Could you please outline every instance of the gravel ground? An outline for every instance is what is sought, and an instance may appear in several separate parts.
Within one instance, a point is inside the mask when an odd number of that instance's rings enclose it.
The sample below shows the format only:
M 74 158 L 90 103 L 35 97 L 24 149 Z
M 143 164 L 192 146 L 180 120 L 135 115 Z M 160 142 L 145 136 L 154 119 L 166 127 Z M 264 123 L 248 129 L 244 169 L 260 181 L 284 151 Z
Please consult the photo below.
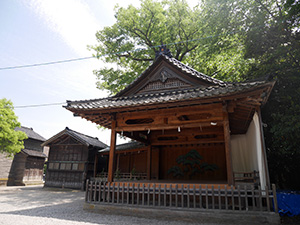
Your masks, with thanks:
M 66 190 L 50 188 L 44 188 L 41 186 L 30 186 L 26 187 L 0 187 L 0 225 L 23 225 L 27 224 L 34 225 L 48 225 L 52 224 L 59 225 L 65 225 L 74 224 L 78 225 L 103 224 L 125 225 L 142 224 L 153 224 L 157 225 L 170 224 L 201 224 L 194 221 L 190 221 L 186 218 L 170 218 L 157 220 L 157 219 L 129 216 L 123 216 L 111 214 L 106 212 L 102 213 L 83 210 L 84 196 L 84 192 L 71 190 Z
M 125 212 L 131 212 L 121 214 L 121 210 L 116 210 L 107 206 L 101 210 L 83 210 L 84 198 L 84 192 L 66 189 L 44 188 L 41 186 L 29 186 L 27 187 L 0 187 L 0 225 L 48 225 L 52 224 L 59 225 L 67 225 L 71 224 L 82 225 L 100 224 L 129 225 L 141 224 L 162 225 L 175 224 L 173 225 L 194 224 L 207 224 L 211 225 L 218 224 L 256 224 L 267 223 L 263 220 L 256 219 L 255 214 L 250 215 L 248 219 L 244 213 L 234 219 L 230 218 L 235 216 L 228 214 L 221 214 L 215 213 L 211 214 L 195 212 L 156 210 L 138 211 L 138 209 L 129 210 L 125 208 Z

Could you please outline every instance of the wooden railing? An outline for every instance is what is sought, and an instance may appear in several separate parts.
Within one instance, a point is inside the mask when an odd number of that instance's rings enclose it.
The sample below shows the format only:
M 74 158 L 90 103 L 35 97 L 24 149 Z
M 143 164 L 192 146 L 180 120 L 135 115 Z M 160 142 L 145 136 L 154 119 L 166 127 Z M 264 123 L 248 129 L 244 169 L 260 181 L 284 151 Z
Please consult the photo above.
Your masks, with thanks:
M 147 173 L 133 173 L 135 174 L 129 173 L 122 173 L 116 174 L 115 172 L 114 177 L 114 179 L 117 180 L 143 180 L 147 179 Z M 103 173 L 98 176 L 91 178 L 91 180 L 98 181 L 106 181 L 108 176 L 108 173 L 104 172 L 106 173 Z
M 226 185 L 221 190 L 220 186 L 214 186 L 200 185 L 198 189 L 195 184 L 189 185 L 189 184 L 185 187 L 181 184 L 176 184 L 174 188 L 172 185 L 167 186 L 159 184 L 155 184 L 135 183 L 123 182 L 125 183 L 111 183 L 90 181 L 88 180 L 86 184 L 86 191 L 85 202 L 93 204 L 114 204 L 144 207 L 161 207 L 189 209 L 209 209 L 228 210 L 251 211 L 273 211 L 278 212 L 275 185 L 272 185 L 271 191 L 267 186 L 263 191 L 260 186 L 256 189 L 252 186 L 246 186 L 228 187 Z

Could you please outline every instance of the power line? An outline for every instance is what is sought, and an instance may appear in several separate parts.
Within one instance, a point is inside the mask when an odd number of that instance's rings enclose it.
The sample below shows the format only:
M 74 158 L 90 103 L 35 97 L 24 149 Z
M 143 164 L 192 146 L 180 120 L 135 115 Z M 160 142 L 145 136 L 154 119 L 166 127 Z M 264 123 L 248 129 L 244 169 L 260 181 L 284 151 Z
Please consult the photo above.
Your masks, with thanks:
M 6 67 L 0 68 L 0 70 L 7 70 L 23 68 L 34 67 L 49 65 L 64 63 L 76 61 L 79 61 L 93 58 L 95 57 L 89 56 L 91 57 L 86 57 L 70 59 L 58 61 L 49 62 L 34 64 L 25 65 L 17 66 Z
M 14 106 L 14 108 L 27 108 L 40 107 L 51 106 L 58 105 L 62 105 L 67 103 L 65 102 L 61 103 L 49 103 L 43 104 L 29 105 L 18 106 Z
M 88 57 L 86 57 L 70 59 L 65 60 L 55 61 L 42 63 L 23 65 L 18 66 L 4 67 L 0 68 L 0 72 L 2 70 L 8 70 L 24 68 L 33 67 L 43 66 L 57 64 L 72 62 L 77 61 L 85 60 L 93 58 L 96 58 L 92 56 Z M 237 32 L 229 32 L 229 33 L 213 35 L 194 39 L 187 40 L 176 42 L 165 44 L 166 46 L 179 44 L 192 42 L 201 40 L 205 39 L 209 39 L 214 37 L 226 35 L 235 33 Z M 157 46 L 152 46 L 143 48 L 139 48 L 134 50 L 128 51 L 124 51 L 99 55 L 96 57 L 98 58 L 110 55 L 115 55 L 133 52 L 136 52 L 151 49 L 160 47 L 162 45 L 155 45 Z

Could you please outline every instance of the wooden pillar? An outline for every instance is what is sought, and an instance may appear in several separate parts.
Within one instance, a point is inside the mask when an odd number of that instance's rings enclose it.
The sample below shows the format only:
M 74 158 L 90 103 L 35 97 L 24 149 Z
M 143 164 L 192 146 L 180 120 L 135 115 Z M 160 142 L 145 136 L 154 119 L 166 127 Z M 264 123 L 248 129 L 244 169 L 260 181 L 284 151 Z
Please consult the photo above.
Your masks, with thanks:
M 119 170 L 119 164 L 120 158 L 120 154 L 116 154 L 117 158 L 117 168 L 116 166 L 117 170 Z
M 116 142 L 116 121 L 114 120 L 112 120 L 111 127 L 111 138 L 110 147 L 109 158 L 108 175 L 108 182 L 113 182 L 114 168 L 114 162 Z
M 256 111 L 258 111 L 259 122 L 260 130 L 260 134 L 262 149 L 262 155 L 264 163 L 265 171 L 266 180 L 266 184 L 269 188 L 271 187 L 270 182 L 268 166 L 267 159 L 265 143 L 264 138 L 264 134 L 262 125 L 262 121 L 261 112 L 260 108 Z
M 227 107 L 224 106 L 223 115 L 223 123 L 224 135 L 225 147 L 226 161 L 227 175 L 227 179 L 228 185 L 234 185 L 233 173 L 232 160 L 231 146 L 230 133 L 229 121 L 228 116 Z
M 96 177 L 97 171 L 98 157 L 98 153 L 97 151 L 95 155 L 94 166 L 94 172 L 93 176 Z
M 152 156 L 151 145 L 149 145 L 147 149 L 147 180 L 151 180 L 151 160 Z

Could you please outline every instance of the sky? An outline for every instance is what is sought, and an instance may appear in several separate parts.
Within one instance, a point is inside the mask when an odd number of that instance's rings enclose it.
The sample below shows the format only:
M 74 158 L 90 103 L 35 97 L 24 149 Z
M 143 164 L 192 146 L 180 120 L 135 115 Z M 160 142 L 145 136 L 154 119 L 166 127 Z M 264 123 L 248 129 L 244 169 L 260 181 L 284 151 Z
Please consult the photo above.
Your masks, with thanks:
M 103 62 L 94 58 L 72 62 L 41 66 L 1 70 L 2 68 L 51 62 L 87 57 L 91 57 L 94 52 L 88 50 L 87 45 L 97 45 L 95 34 L 106 26 L 110 26 L 115 23 L 114 8 L 116 4 L 126 8 L 130 3 L 136 6 L 140 5 L 139 0 L 61 0 L 0 0 L 0 99 L 5 98 L 13 102 L 18 119 L 22 126 L 29 127 L 47 139 L 62 131 L 66 127 L 90 136 L 96 137 L 105 144 L 110 145 L 110 130 L 99 130 L 95 124 L 79 117 L 73 117 L 71 112 L 61 106 L 66 105 L 66 100 L 76 100 L 93 99 L 107 97 L 109 93 L 96 89 L 96 77 L 92 71 L 105 66 Z M 49 106 L 29 107 L 35 105 L 50 104 L 57 103 L 59 104 Z M 188 1 L 191 6 L 196 4 L 197 0 Z M 124 143 L 124 139 L 118 139 L 117 144 Z

